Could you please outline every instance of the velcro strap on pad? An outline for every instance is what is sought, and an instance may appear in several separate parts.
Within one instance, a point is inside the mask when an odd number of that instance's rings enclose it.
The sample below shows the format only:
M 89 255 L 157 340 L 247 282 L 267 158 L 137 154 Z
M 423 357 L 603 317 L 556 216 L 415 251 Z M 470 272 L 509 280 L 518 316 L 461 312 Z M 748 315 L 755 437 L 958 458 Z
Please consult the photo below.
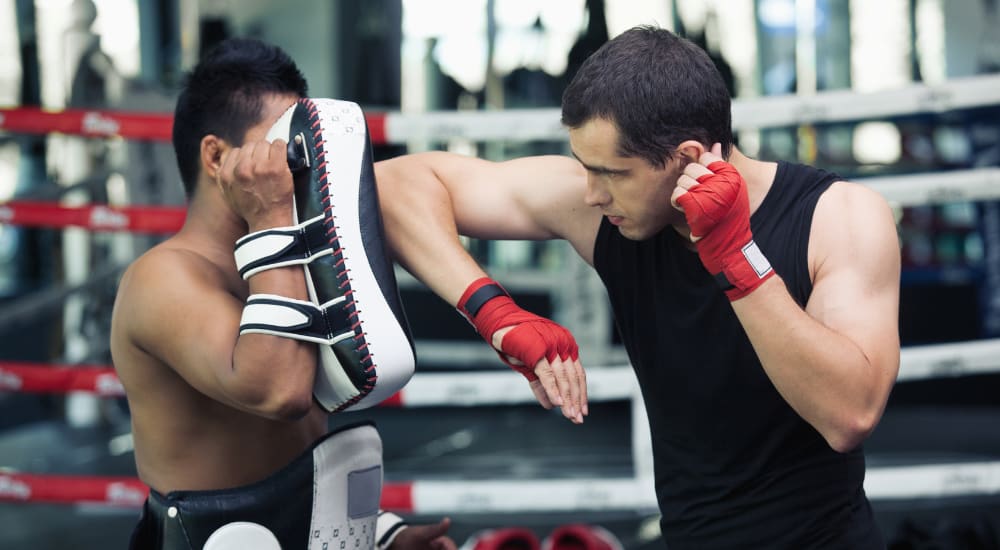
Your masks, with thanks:
M 384 511 L 380 511 L 376 522 L 375 541 L 375 550 L 384 550 L 390 547 L 397 535 L 408 526 L 408 523 L 401 517 L 391 512 Z
M 349 314 L 342 306 L 346 299 L 340 298 L 319 306 L 307 301 L 297 300 L 275 295 L 257 294 L 249 297 L 243 311 L 240 327 L 240 334 L 253 333 L 261 333 L 317 343 L 331 345 L 355 335 Z
M 324 225 L 323 216 L 318 216 L 294 226 L 268 229 L 248 234 L 236 242 L 234 254 L 238 270 L 244 280 L 261 271 L 281 267 L 311 263 L 315 259 L 333 252 Z

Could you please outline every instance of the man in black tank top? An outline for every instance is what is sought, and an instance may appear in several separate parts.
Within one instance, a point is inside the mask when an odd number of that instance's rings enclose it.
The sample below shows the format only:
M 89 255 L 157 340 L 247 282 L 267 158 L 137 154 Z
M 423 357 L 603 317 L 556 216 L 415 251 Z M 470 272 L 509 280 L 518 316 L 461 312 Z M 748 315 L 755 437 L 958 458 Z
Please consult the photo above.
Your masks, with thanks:
M 389 240 L 404 266 L 467 316 L 504 359 L 530 379 L 542 405 L 561 405 L 564 415 L 579 423 L 586 414 L 586 393 L 573 341 L 546 321 L 521 311 L 466 253 L 455 233 L 490 239 L 565 239 L 597 271 L 607 288 L 616 324 L 638 378 L 650 421 L 663 537 L 670 549 L 753 548 L 884 548 L 863 488 L 865 466 L 862 444 L 880 419 L 898 370 L 899 249 L 893 217 L 884 199 L 869 189 L 808 166 L 752 160 L 733 147 L 729 94 L 706 52 L 665 30 L 639 26 L 613 39 L 584 63 L 564 93 L 562 113 L 575 159 L 557 156 L 526 158 L 497 163 L 439 152 L 399 157 L 376 166 Z

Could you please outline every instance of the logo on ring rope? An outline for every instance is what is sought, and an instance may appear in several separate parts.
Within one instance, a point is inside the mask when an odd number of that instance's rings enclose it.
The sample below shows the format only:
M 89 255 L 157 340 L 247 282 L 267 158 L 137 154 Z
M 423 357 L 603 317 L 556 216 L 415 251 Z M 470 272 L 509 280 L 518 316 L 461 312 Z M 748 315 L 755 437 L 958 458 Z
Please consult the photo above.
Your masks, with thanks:
M 23 384 L 22 378 L 16 374 L 11 372 L 0 370 L 0 389 L 9 390 L 20 390 Z
M 117 376 L 112 374 L 101 374 L 95 378 L 95 390 L 99 395 L 106 396 L 111 396 L 124 395 L 124 388 Z
M 25 483 L 10 477 L 0 475 L 0 497 L 11 498 L 22 500 L 30 500 L 32 492 L 30 486 Z
M 14 209 L 8 206 L 0 206 L 0 223 L 8 223 L 14 219 L 15 215 Z
M 144 492 L 124 483 L 115 482 L 108 485 L 105 497 L 107 502 L 118 505 L 141 505 L 145 502 L 146 496 Z
M 123 229 L 129 226 L 129 215 L 103 206 L 95 206 L 91 211 L 89 218 L 89 224 L 92 228 L 99 229 Z
M 99 112 L 88 112 L 83 116 L 82 123 L 82 130 L 84 133 L 104 135 L 117 135 L 120 130 L 120 124 L 112 118 L 102 116 Z

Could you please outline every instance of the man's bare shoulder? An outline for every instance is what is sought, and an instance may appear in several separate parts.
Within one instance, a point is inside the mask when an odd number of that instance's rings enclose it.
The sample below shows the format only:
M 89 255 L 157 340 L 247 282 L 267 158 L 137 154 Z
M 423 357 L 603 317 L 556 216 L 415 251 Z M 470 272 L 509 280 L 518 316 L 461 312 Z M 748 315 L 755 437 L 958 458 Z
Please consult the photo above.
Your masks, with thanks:
M 186 248 L 174 246 L 166 242 L 158 245 L 145 252 L 127 267 L 121 278 L 118 291 L 118 300 L 125 298 L 137 299 L 154 298 L 159 293 L 179 284 L 190 283 L 208 276 L 217 269 L 203 257 Z
M 120 344 L 123 336 L 134 342 L 154 321 L 159 325 L 181 320 L 174 318 L 184 311 L 191 311 L 191 304 L 197 304 L 207 293 L 227 291 L 230 284 L 221 267 L 199 252 L 174 240 L 168 240 L 148 250 L 128 266 L 120 279 L 112 319 L 112 339 Z
M 836 182 L 822 195 L 817 205 L 815 215 L 821 224 L 820 228 L 824 234 L 830 233 L 842 237 L 854 237 L 870 231 L 895 232 L 895 220 L 890 205 L 882 195 L 868 186 L 844 180 Z
M 845 180 L 841 180 L 833 183 L 830 187 L 823 195 L 824 199 L 828 202 L 834 202 L 839 207 L 862 206 L 869 207 L 884 208 L 889 207 L 885 197 L 870 187 L 856 182 Z
M 859 260 L 858 254 L 866 254 L 874 258 L 888 258 L 898 251 L 898 240 L 894 215 L 891 206 L 880 193 L 864 185 L 848 181 L 840 181 L 833 184 L 821 197 L 816 208 L 810 240 L 810 253 L 816 273 L 822 271 L 823 267 L 831 268 L 838 267 L 827 262 L 831 254 L 844 259 Z

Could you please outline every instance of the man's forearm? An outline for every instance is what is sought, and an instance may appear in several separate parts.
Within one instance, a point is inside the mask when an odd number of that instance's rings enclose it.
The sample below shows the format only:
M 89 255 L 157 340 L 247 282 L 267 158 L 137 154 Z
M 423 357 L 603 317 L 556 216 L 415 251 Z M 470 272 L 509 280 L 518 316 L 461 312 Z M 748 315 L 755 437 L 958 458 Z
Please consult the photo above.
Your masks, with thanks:
M 447 189 L 430 167 L 423 164 L 412 163 L 403 167 L 381 163 L 378 167 L 378 181 L 381 207 L 387 240 L 397 262 L 451 305 L 455 306 L 464 290 L 470 282 L 486 274 L 465 249 L 459 238 L 451 198 Z
M 733 306 L 767 374 L 778 391 L 794 410 L 822 434 L 833 449 L 844 452 L 854 448 L 873 430 L 884 409 L 886 392 L 879 370 L 856 343 L 813 318 L 792 299 L 780 278 L 773 277 L 756 291 L 740 300 L 733 302 Z

